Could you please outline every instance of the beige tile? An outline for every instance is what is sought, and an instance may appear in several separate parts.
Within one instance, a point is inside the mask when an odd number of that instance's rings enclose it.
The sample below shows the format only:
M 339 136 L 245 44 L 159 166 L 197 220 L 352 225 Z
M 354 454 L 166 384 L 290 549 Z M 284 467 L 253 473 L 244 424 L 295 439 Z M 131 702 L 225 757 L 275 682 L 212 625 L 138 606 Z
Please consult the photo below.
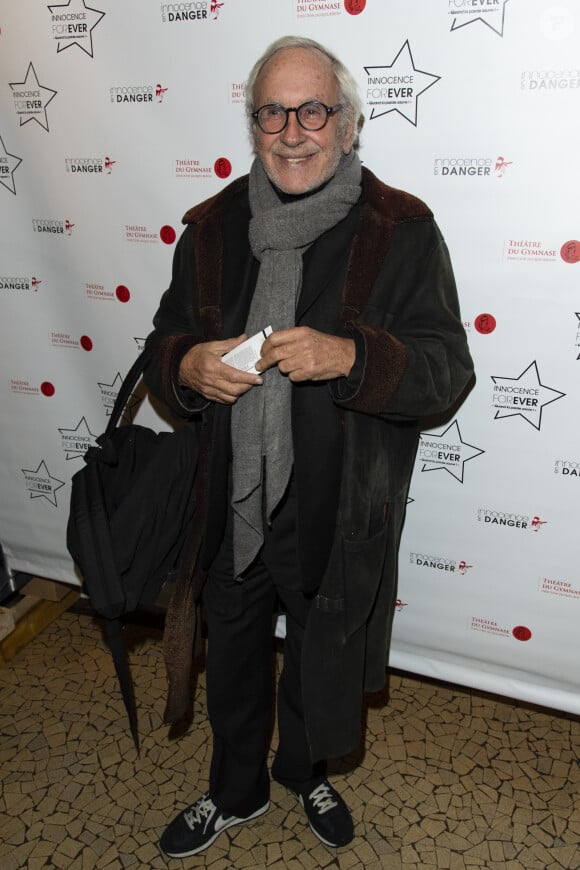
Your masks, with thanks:
M 270 813 L 252 824 L 226 832 L 206 853 L 191 860 L 191 866 L 225 870 L 313 870 L 327 867 L 342 870 L 461 870 L 478 867 L 501 870 L 580 870 L 580 723 L 578 718 L 554 714 L 472 691 L 392 673 L 389 691 L 370 695 L 366 713 L 365 746 L 347 758 L 334 761 L 335 780 L 352 809 L 356 825 L 356 839 L 345 849 L 329 850 L 312 834 L 295 799 L 274 783 Z M 211 741 L 204 709 L 204 673 L 200 675 L 195 721 L 186 737 L 172 741 L 162 723 L 165 694 L 165 677 L 158 633 L 130 625 L 131 659 L 139 710 L 142 751 L 137 757 L 129 735 L 114 673 L 98 624 L 86 616 L 64 613 L 0 670 L 0 723 L 4 739 L 0 748 L 0 866 L 5 870 L 51 866 L 65 870 L 140 868 L 166 868 L 170 863 L 159 851 L 158 838 L 168 820 L 206 788 Z

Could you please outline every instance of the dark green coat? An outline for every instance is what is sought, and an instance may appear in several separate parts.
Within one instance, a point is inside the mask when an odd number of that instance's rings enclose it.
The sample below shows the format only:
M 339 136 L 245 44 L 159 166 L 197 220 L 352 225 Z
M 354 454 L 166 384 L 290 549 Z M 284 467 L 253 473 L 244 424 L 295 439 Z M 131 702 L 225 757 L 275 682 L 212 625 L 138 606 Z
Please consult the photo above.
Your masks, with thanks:
M 350 379 L 293 384 L 292 424 L 298 505 L 298 541 L 304 588 L 316 592 L 306 631 L 303 659 L 303 691 L 305 714 L 313 759 L 337 756 L 352 750 L 360 740 L 362 692 L 380 690 L 384 685 L 391 626 L 396 597 L 397 553 L 417 443 L 419 418 L 445 411 L 458 397 L 472 375 L 472 365 L 461 320 L 447 248 L 428 208 L 418 198 L 386 186 L 363 168 L 362 197 L 344 221 L 323 235 L 304 255 L 303 283 L 295 324 L 354 338 L 358 355 Z M 249 214 L 246 175 L 185 215 L 186 228 L 176 249 L 172 282 L 154 319 L 155 330 L 147 341 L 157 344 L 157 362 L 145 376 L 150 388 L 178 414 L 189 417 L 209 409 L 210 403 L 177 385 L 177 372 L 184 353 L 197 342 L 242 334 L 259 266 L 250 253 L 247 234 Z M 208 502 L 197 515 L 204 524 L 203 563 L 207 568 L 218 549 L 225 521 L 230 407 L 216 404 L 212 412 Z

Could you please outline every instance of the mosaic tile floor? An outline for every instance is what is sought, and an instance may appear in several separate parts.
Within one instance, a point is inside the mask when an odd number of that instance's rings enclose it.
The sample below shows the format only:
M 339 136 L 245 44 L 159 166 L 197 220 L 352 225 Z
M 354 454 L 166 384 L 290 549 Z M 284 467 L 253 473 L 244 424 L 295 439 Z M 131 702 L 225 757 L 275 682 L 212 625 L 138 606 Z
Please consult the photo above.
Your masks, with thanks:
M 209 733 L 203 710 L 203 674 L 193 730 L 180 740 L 171 740 L 161 723 L 165 684 L 158 631 L 129 626 L 142 740 L 141 756 L 137 757 L 127 730 L 112 667 L 97 624 L 89 616 L 66 612 L 0 671 L 0 867 L 5 870 L 125 868 L 204 867 L 214 870 L 310 870 L 317 867 L 344 870 L 496 868 L 500 870 L 580 870 L 580 720 L 472 692 L 395 674 L 390 678 L 390 696 L 372 696 L 368 704 L 365 748 L 334 763 L 334 779 L 353 811 L 357 836 L 349 848 L 334 851 L 323 846 L 310 831 L 294 798 L 274 783 L 270 811 L 250 826 L 226 831 L 204 855 L 183 861 L 164 859 L 156 842 L 167 821 L 205 786 L 209 756 Z

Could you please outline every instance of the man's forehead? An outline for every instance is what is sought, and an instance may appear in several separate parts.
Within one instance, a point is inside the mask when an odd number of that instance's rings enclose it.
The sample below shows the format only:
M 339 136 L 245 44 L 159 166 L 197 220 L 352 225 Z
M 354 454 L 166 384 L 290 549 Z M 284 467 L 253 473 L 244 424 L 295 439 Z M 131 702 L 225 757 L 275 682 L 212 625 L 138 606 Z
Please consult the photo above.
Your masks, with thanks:
M 290 90 L 299 89 L 305 96 L 312 96 L 324 89 L 329 92 L 337 89 L 336 77 L 330 61 L 323 53 L 316 49 L 301 47 L 290 47 L 277 51 L 264 65 L 256 81 L 256 91 L 262 93 L 274 90 Z

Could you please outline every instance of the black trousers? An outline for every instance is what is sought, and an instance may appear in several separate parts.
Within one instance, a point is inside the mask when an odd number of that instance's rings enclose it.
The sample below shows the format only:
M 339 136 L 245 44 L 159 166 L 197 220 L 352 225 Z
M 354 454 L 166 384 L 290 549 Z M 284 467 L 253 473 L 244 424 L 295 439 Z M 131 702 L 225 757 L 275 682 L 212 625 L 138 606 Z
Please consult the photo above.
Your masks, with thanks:
M 223 542 L 209 573 L 203 595 L 208 631 L 207 667 L 206 672 L 208 713 L 213 734 L 213 752 L 210 773 L 210 796 L 222 811 L 242 817 L 249 815 L 268 801 L 270 782 L 267 763 L 273 716 L 273 629 L 275 604 L 280 599 L 286 611 L 286 637 L 284 643 L 284 662 L 278 685 L 278 724 L 279 744 L 272 767 L 272 776 L 287 787 L 300 790 L 325 776 L 325 762 L 312 763 L 303 715 L 301 684 L 301 659 L 303 635 L 311 601 L 302 591 L 297 552 L 295 487 L 292 480 L 284 499 L 273 516 L 271 527 L 265 527 L 265 540 L 261 551 L 240 582 L 233 577 L 233 542 L 231 509 Z

